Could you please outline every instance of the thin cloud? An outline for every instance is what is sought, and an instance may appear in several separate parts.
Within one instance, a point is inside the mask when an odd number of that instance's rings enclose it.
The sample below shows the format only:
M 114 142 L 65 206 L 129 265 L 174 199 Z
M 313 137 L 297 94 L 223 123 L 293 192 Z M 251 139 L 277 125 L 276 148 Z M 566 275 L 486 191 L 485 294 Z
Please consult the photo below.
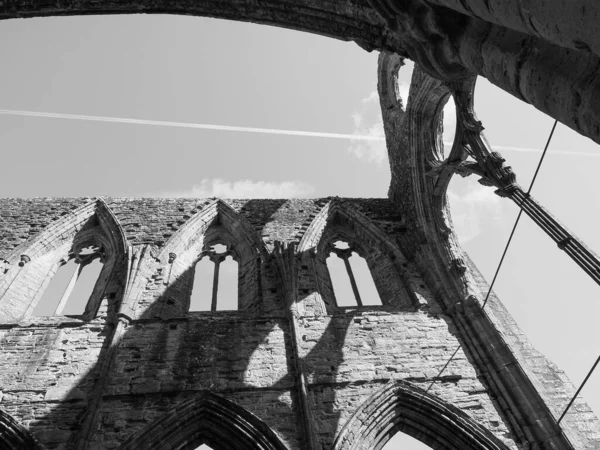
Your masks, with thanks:
M 387 160 L 387 150 L 385 142 L 383 123 L 380 110 L 379 101 L 379 97 L 377 91 L 373 91 L 361 101 L 362 105 L 361 110 L 356 112 L 352 115 L 353 125 L 353 136 L 367 136 L 371 139 L 363 140 L 353 139 L 348 151 L 359 159 L 365 160 L 371 163 L 382 164 Z
M 168 191 L 146 196 L 151 197 L 184 198 L 209 198 L 213 197 L 224 198 L 253 199 L 254 198 L 306 198 L 310 196 L 314 193 L 314 187 L 306 183 L 297 181 L 286 181 L 282 182 L 260 181 L 244 180 L 230 181 L 217 178 L 213 179 L 202 179 L 198 184 L 187 190 L 170 192 Z
M 139 125 L 145 125 L 165 127 L 186 128 L 220 131 L 226 131 L 267 134 L 310 137 L 362 140 L 378 140 L 382 138 L 366 135 L 358 135 L 292 130 L 274 129 L 236 126 L 208 124 L 201 124 L 181 122 L 160 121 L 137 119 L 97 116 L 25 111 L 0 109 L 0 114 L 7 115 L 44 118 L 76 120 Z

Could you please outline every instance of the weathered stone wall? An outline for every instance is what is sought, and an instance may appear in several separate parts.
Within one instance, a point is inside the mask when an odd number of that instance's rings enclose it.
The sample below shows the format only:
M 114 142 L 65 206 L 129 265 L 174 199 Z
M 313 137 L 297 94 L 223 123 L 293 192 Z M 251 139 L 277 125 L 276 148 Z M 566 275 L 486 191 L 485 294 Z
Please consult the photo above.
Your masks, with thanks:
M 78 427 L 78 423 L 89 400 L 97 375 L 97 369 L 106 335 L 103 318 L 84 324 L 66 324 L 46 319 L 37 324 L 0 330 L 0 344 L 2 354 L 0 408 L 15 418 L 28 429 L 34 431 L 34 436 L 45 444 L 46 448 L 55 448 L 64 444 Z
M 105 295 L 94 317 L 32 317 L 26 313 L 2 323 L 0 382 L 2 393 L 0 408 L 26 427 L 47 449 L 82 448 L 116 448 L 137 432 L 156 428 L 164 416 L 173 417 L 179 404 L 209 391 L 235 403 L 265 423 L 289 449 L 330 448 L 349 418 L 375 394 L 400 379 L 421 395 L 433 396 L 461 413 L 474 428 L 485 430 L 497 445 L 516 448 L 505 414 L 488 387 L 480 382 L 475 362 L 461 351 L 439 377 L 450 355 L 460 346 L 460 336 L 413 262 L 404 258 L 399 242 L 406 229 L 393 204 L 385 199 L 329 199 L 309 200 L 166 200 L 162 199 L 0 200 L 2 243 L 0 255 L 6 262 L 0 280 L 7 293 L 19 282 L 19 257 L 38 245 L 39 237 L 53 224 L 76 238 L 81 223 L 97 218 L 106 235 L 122 233 L 127 254 L 118 256 L 126 269 L 112 272 L 110 295 Z M 261 305 L 242 307 L 237 311 L 188 313 L 183 305 L 188 305 L 193 259 L 183 255 L 203 248 L 203 236 L 217 231 L 231 235 L 236 245 L 254 249 L 260 270 L 240 271 L 240 277 L 252 277 L 260 287 Z M 383 306 L 338 308 L 325 263 L 319 262 L 325 241 L 341 235 L 364 242 L 366 250 L 372 247 L 371 270 L 386 269 L 375 278 L 382 293 L 391 286 L 400 299 L 385 299 Z M 431 444 L 431 424 L 423 423 L 417 437 Z M 282 263 L 285 251 L 292 251 L 292 271 Z M 197 437 L 218 446 L 220 438 Z

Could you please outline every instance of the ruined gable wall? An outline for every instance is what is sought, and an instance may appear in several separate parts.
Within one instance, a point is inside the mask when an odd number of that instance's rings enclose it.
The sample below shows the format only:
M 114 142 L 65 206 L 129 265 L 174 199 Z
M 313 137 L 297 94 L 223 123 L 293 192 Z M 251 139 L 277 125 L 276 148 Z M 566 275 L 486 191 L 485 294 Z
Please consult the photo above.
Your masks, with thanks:
M 3 326 L 2 351 L 11 357 L 0 369 L 0 384 L 4 393 L 0 407 L 24 424 L 48 448 L 67 448 L 80 437 L 82 424 L 93 421 L 92 431 L 84 437 L 92 448 L 116 448 L 130 435 L 143 428 L 178 404 L 205 389 L 225 397 L 246 408 L 272 428 L 291 449 L 304 448 L 298 385 L 301 375 L 307 378 L 312 431 L 322 447 L 328 449 L 347 420 L 366 400 L 393 380 L 404 380 L 418 388 L 427 389 L 458 344 L 435 298 L 410 262 L 406 262 L 405 274 L 394 281 L 403 285 L 415 303 L 410 307 L 388 306 L 338 309 L 334 302 L 325 307 L 322 284 L 328 282 L 328 274 L 303 260 L 298 261 L 296 295 L 293 319 L 286 311 L 283 283 L 277 274 L 277 261 L 271 260 L 263 267 L 261 283 L 267 309 L 235 312 L 165 314 L 166 301 L 159 310 L 131 308 L 119 340 L 113 336 L 117 320 L 113 313 L 85 324 L 67 318 L 31 319 Z M 123 307 L 141 300 L 152 306 L 168 296 L 177 298 L 189 295 L 186 289 L 174 289 L 176 279 L 165 286 L 164 279 L 152 278 L 159 267 L 165 273 L 169 262 L 159 257 L 171 238 L 197 214 L 212 204 L 210 199 L 106 199 L 106 203 L 117 218 L 134 253 L 140 257 L 138 278 L 123 299 Z M 226 204 L 253 226 L 269 251 L 274 251 L 276 241 L 298 244 L 315 218 L 331 199 L 309 200 L 226 200 Z M 511 435 L 470 362 L 461 352 L 430 391 L 456 406 L 512 447 Z M 37 235 L 37 227 L 24 233 L 18 224 L 38 220 L 42 228 L 90 199 L 57 201 L 56 211 L 52 199 L 25 200 L 0 200 L 0 211 L 20 211 L 2 216 L 6 246 L 0 252 L 5 256 Z M 396 245 L 405 227 L 392 203 L 384 199 L 343 199 L 343 203 L 365 217 Z M 298 324 L 298 342 L 292 341 L 291 322 Z M 35 213 L 37 209 L 56 212 L 56 216 Z M 117 346 L 113 354 L 107 348 Z

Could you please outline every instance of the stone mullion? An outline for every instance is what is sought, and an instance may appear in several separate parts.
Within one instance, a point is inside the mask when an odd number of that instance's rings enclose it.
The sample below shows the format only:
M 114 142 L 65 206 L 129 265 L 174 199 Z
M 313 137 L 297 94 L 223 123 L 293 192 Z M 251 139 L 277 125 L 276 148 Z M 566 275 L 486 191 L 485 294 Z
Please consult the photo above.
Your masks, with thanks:
M 213 283 L 212 295 L 211 304 L 211 311 L 216 313 L 217 309 L 217 302 L 218 288 L 219 272 L 220 264 L 224 258 L 222 257 L 210 257 L 214 264 Z
M 355 298 L 359 307 L 363 306 L 362 300 L 360 296 L 356 281 L 349 261 L 349 252 L 344 252 L 342 259 L 343 259 L 346 269 L 348 275 L 350 279 L 351 284 Z
M 78 262 L 77 267 L 72 276 L 69 283 L 65 289 L 59 302 L 55 310 L 54 315 L 61 315 L 63 310 L 74 287 L 76 283 L 82 269 L 81 265 Z

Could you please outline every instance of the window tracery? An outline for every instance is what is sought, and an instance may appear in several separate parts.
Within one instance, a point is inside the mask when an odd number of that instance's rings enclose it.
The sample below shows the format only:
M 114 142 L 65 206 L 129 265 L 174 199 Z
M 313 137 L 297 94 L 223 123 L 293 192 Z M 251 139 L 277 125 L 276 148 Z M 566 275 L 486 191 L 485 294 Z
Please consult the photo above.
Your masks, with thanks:
M 123 293 L 127 245 L 121 226 L 105 202 L 100 199 L 83 205 L 64 217 L 51 223 L 41 232 L 15 250 L 7 259 L 9 263 L 7 272 L 0 280 L 0 323 L 14 323 L 29 317 L 52 316 L 65 316 L 84 321 L 115 312 L 118 300 L 113 300 Z
M 90 245 L 71 253 L 66 257 L 59 260 L 57 269 L 46 286 L 42 296 L 32 313 L 32 316 L 82 315 L 92 294 L 101 272 L 104 259 L 104 253 L 102 247 L 97 245 Z
M 364 215 L 349 205 L 334 198 L 326 205 L 312 221 L 298 246 L 300 253 L 308 257 L 305 271 L 312 272 L 313 284 L 307 284 L 308 289 L 304 289 L 308 294 L 312 289 L 317 291 L 315 311 L 333 313 L 336 307 L 384 306 L 411 309 L 417 307 L 418 301 L 407 288 L 411 281 L 405 269 L 404 257 L 389 236 L 383 232 Z
M 238 277 L 239 259 L 232 247 L 220 242 L 209 246 L 207 250 L 203 251 L 195 265 L 194 278 L 190 303 L 190 311 L 209 311 L 214 312 L 222 310 L 238 310 Z
M 358 252 L 357 247 L 346 241 L 336 240 L 330 247 L 327 259 L 327 265 L 332 283 L 337 306 L 380 306 L 382 303 L 373 281 L 373 278 L 366 261 Z M 343 271 L 341 269 L 339 261 L 343 262 Z

